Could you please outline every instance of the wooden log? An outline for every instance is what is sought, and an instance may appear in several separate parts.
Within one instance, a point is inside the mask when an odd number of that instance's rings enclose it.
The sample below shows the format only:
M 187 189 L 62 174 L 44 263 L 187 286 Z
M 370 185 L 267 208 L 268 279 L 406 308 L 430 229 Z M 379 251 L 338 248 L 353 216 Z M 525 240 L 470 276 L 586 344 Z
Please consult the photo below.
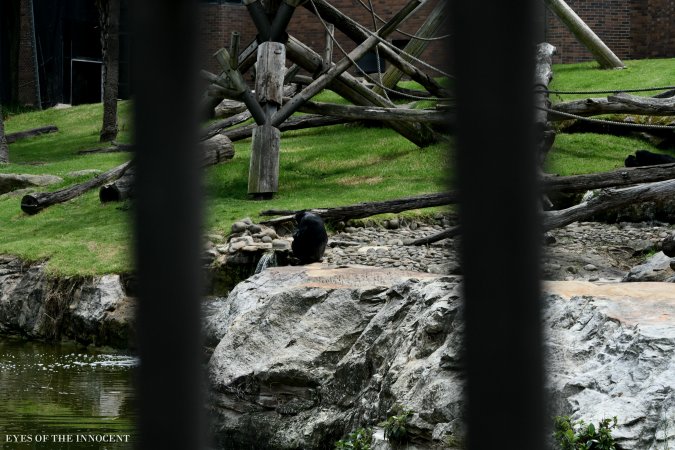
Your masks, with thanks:
M 75 152 L 80 155 L 88 154 L 103 153 L 129 152 L 133 151 L 133 144 L 115 143 L 114 142 L 112 146 L 94 148 L 82 150 Z
M 455 237 L 461 233 L 460 226 L 456 226 L 446 230 L 421 238 L 415 240 L 405 245 L 415 245 L 413 246 L 428 245 L 437 242 L 444 239 L 451 238 Z
M 256 97 L 259 103 L 266 103 L 271 102 L 277 105 L 281 105 L 283 100 L 283 87 L 284 83 L 286 54 L 284 44 L 276 42 L 264 42 L 259 45 L 258 54 L 255 88 Z
M 266 197 L 278 191 L 279 152 L 280 146 L 281 131 L 277 128 L 270 125 L 257 126 L 253 131 L 252 150 L 249 169 L 248 188 L 248 193 L 255 196 L 262 196 Z
M 587 201 L 566 209 L 557 211 L 549 211 L 544 214 L 543 226 L 545 231 L 565 226 L 571 223 L 587 219 L 601 212 L 629 204 L 658 200 L 675 197 L 675 179 L 643 184 L 624 188 L 603 190 L 596 196 Z
M 354 121 L 354 119 L 349 119 L 336 117 L 312 115 L 305 115 L 301 116 L 295 116 L 285 121 L 279 128 L 281 132 L 286 131 L 319 127 L 336 125 L 348 123 Z M 245 139 L 252 137 L 253 132 L 258 125 L 253 124 L 220 132 L 226 136 L 233 142 Z
M 217 134 L 201 142 L 200 149 L 203 153 L 202 161 L 201 163 L 202 167 L 207 167 L 231 160 L 234 156 L 235 152 L 232 142 L 229 138 L 221 134 Z
M 611 50 L 575 12 L 567 4 L 564 0 L 545 0 L 546 4 L 579 41 L 583 45 L 591 52 L 602 68 L 611 69 L 623 69 L 625 66 L 621 61 Z
M 58 126 L 52 125 L 45 126 L 19 132 L 11 133 L 5 135 L 7 143 L 10 144 L 22 139 L 41 135 L 51 133 L 58 132 Z
M 200 140 L 205 140 L 210 138 L 220 133 L 224 130 L 238 124 L 243 122 L 251 118 L 251 113 L 247 110 L 239 113 L 226 119 L 216 122 L 202 129 L 201 134 Z
M 424 22 L 414 34 L 423 38 L 430 38 L 436 36 L 441 29 L 447 18 L 450 3 L 446 1 L 439 1 L 434 8 L 428 15 Z M 418 39 L 412 38 L 406 45 L 403 50 L 405 54 L 401 55 L 404 60 L 412 63 L 411 59 L 406 54 L 419 58 L 429 45 L 431 41 L 422 39 Z M 394 88 L 405 74 L 402 70 L 397 67 L 392 65 L 384 73 L 381 80 L 382 85 L 388 88 Z M 381 95 L 385 90 L 380 87 L 375 85 L 374 91 Z
M 330 84 L 330 88 L 344 98 L 357 105 L 366 106 L 395 107 L 393 103 L 364 86 L 349 74 L 343 73 Z M 311 73 L 321 70 L 322 58 L 316 52 L 291 36 L 286 44 L 287 53 L 288 57 L 304 69 Z M 403 122 L 389 122 L 385 124 L 419 147 L 425 147 L 438 141 L 439 137 L 430 128 L 420 124 Z
M 9 150 L 8 143 L 6 137 L 4 125 L 4 118 L 2 109 L 2 105 L 0 103 L 0 164 L 9 163 Z
M 227 137 L 220 135 L 216 135 L 200 143 L 200 149 L 203 153 L 201 165 L 204 167 L 215 165 L 232 159 L 234 155 L 234 148 L 231 142 Z M 124 172 L 121 177 L 114 181 L 106 184 L 101 187 L 99 191 L 99 198 L 102 203 L 125 200 L 134 196 L 134 186 L 135 174 L 134 165 Z
M 410 197 L 384 201 L 359 203 L 351 205 L 324 209 L 319 208 L 308 210 L 318 215 L 327 221 L 343 221 L 368 217 L 379 214 L 388 213 L 396 213 L 408 210 L 425 208 L 446 205 L 457 201 L 455 194 L 445 192 L 443 193 L 426 194 Z M 294 214 L 284 216 L 261 222 L 265 224 L 278 224 L 294 220 Z M 276 215 L 277 211 L 273 210 L 262 211 L 260 215 Z
M 325 43 L 323 55 L 323 63 L 324 67 L 330 67 L 334 61 L 332 60 L 334 47 L 333 43 L 335 26 L 331 23 L 328 23 L 325 35 Z
M 551 109 L 565 113 L 587 117 L 588 116 L 608 114 L 628 114 L 662 116 L 666 116 L 675 115 L 675 97 L 658 98 L 656 97 L 642 97 L 624 93 L 620 93 L 604 98 L 591 98 L 565 102 L 554 104 Z M 557 115 L 552 112 L 550 115 L 551 120 L 569 120 L 569 117 Z
M 583 192 L 589 190 L 632 185 L 666 180 L 671 179 L 675 179 L 675 164 L 664 164 L 660 165 L 641 167 L 623 168 L 601 173 L 587 174 L 567 176 L 558 176 L 546 175 L 542 180 L 542 188 L 547 192 Z
M 337 9 L 328 0 L 315 0 L 305 6 L 311 13 L 316 15 L 318 9 L 318 14 L 326 21 L 333 23 L 338 29 L 354 41 L 359 42 L 366 40 L 369 36 L 369 31 L 357 22 Z M 438 97 L 449 97 L 450 93 L 445 89 L 432 77 L 420 70 L 397 53 L 388 46 L 378 42 L 378 50 L 381 56 L 404 74 L 420 84 L 429 92 Z
M 122 201 L 134 197 L 135 166 L 132 166 L 119 178 L 113 182 L 102 186 L 99 191 L 99 198 L 101 203 L 116 202 Z
M 315 79 L 311 84 L 306 87 L 276 112 L 272 118 L 272 125 L 277 126 L 293 114 L 303 102 L 307 101 L 326 87 L 336 78 L 345 71 L 352 65 L 352 61 L 357 61 L 378 44 L 378 37 L 384 38 L 393 32 L 399 24 L 403 22 L 422 2 L 419 0 L 409 0 L 403 8 L 391 19 L 378 30 L 376 34 L 369 37 L 348 54 L 349 55 L 341 60 L 326 72 Z
M 548 211 L 543 214 L 543 232 L 569 225 L 574 222 L 586 220 L 604 211 L 630 204 L 672 198 L 675 194 L 675 179 L 668 180 L 617 189 L 609 189 L 602 191 L 596 196 L 587 201 L 566 209 L 557 211 Z M 461 233 L 459 226 L 415 241 L 411 245 L 429 244 Z
M 445 112 L 433 110 L 427 110 L 400 108 L 386 108 L 367 106 L 351 106 L 317 102 L 307 101 L 299 108 L 300 112 L 338 117 L 350 118 L 360 120 L 375 120 L 383 122 L 388 121 L 410 121 L 420 123 L 426 123 L 445 124 L 449 122 L 450 116 Z
M 53 192 L 28 194 L 23 197 L 21 201 L 21 208 L 25 213 L 33 215 L 52 205 L 64 202 L 73 199 L 89 190 L 107 183 L 111 180 L 119 178 L 130 166 L 132 162 L 129 161 L 114 168 L 88 181 Z
M 247 111 L 246 105 L 242 102 L 229 99 L 223 99 L 215 108 L 215 117 L 227 119 L 240 113 Z
M 535 70 L 535 130 L 540 163 L 543 166 L 546 156 L 553 144 L 555 139 L 555 132 L 549 121 L 547 111 L 551 105 L 548 94 L 548 86 L 553 77 L 552 62 L 552 58 L 556 51 L 555 47 L 547 43 L 541 43 L 537 46 Z
M 214 56 L 221 66 L 231 85 L 231 89 L 232 89 L 240 94 L 240 98 L 246 105 L 255 121 L 260 125 L 264 124 L 267 120 L 264 112 L 249 89 L 240 72 L 230 66 L 230 54 L 224 49 L 222 48 L 214 54 Z

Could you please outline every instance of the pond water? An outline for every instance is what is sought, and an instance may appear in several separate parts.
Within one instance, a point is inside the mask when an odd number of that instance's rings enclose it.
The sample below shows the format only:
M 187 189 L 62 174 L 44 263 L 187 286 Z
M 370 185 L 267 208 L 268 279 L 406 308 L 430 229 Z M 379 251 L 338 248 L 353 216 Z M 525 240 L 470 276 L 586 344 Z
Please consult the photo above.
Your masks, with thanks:
M 97 349 L 85 349 L 75 344 L 62 343 L 53 345 L 11 338 L 0 337 L 0 449 L 132 449 L 136 434 L 134 429 L 135 411 L 132 377 L 138 362 L 136 358 L 126 353 Z

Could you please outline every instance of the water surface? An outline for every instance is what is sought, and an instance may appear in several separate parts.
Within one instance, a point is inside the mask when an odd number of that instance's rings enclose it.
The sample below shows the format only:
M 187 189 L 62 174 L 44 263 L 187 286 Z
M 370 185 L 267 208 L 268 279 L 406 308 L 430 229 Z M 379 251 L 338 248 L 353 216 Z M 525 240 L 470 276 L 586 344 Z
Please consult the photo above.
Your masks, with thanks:
M 0 449 L 121 449 L 132 448 L 136 434 L 134 428 L 135 412 L 132 378 L 137 359 L 130 354 L 100 349 L 86 349 L 75 344 L 50 344 L 0 337 Z

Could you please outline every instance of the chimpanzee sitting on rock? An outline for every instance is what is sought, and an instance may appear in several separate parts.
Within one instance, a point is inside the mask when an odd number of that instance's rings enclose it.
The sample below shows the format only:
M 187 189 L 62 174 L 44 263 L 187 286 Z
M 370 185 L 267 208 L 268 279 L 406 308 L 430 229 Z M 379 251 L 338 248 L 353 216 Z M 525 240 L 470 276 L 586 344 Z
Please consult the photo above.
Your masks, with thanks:
M 294 256 L 299 259 L 302 264 L 306 264 L 321 261 L 324 254 L 328 239 L 323 220 L 318 215 L 305 211 L 299 211 L 295 216 L 297 227 L 293 234 L 292 251 Z
M 636 167 L 656 165 L 662 164 L 675 163 L 675 157 L 669 156 L 669 155 L 653 153 L 646 150 L 637 150 L 635 155 L 630 155 L 625 159 L 625 167 Z

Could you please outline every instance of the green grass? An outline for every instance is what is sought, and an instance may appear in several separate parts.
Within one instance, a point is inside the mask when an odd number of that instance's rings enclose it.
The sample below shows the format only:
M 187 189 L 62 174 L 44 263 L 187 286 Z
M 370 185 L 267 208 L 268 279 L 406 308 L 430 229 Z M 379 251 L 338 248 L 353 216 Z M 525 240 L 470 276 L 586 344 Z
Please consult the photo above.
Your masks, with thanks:
M 285 133 L 282 140 L 279 194 L 272 201 L 255 202 L 247 198 L 247 179 L 250 139 L 235 143 L 236 155 L 232 161 L 205 170 L 205 186 L 207 194 L 207 232 L 227 233 L 233 221 L 248 216 L 257 221 L 260 210 L 272 208 L 293 209 L 342 205 L 362 201 L 387 199 L 441 190 L 445 183 L 445 144 L 438 144 L 422 150 L 389 129 L 346 125 L 319 129 L 301 130 Z M 20 197 L 5 197 L 0 200 L 0 221 L 5 225 L 0 236 L 0 253 L 17 255 L 28 260 L 48 260 L 48 269 L 55 274 L 97 274 L 126 271 L 131 268 L 128 249 L 130 240 L 129 213 L 112 204 L 101 205 L 95 190 L 74 200 L 47 208 L 35 216 L 29 216 L 20 211 Z M 60 130 L 58 134 L 44 135 L 10 145 L 10 164 L 0 167 L 0 171 L 18 173 L 49 173 L 64 177 L 64 183 L 49 189 L 55 190 L 83 180 L 65 176 L 70 172 L 83 169 L 108 169 L 122 163 L 129 156 L 124 154 L 75 155 L 76 150 L 97 146 L 101 105 L 87 105 L 64 110 L 49 110 L 10 116 L 6 122 L 7 133 L 48 124 L 56 124 Z M 124 101 L 119 109 L 124 131 L 120 136 L 121 141 L 129 140 L 130 104 Z M 323 93 L 322 101 L 335 100 L 334 94 Z
M 254 202 L 247 198 L 247 177 L 250 139 L 235 143 L 236 153 L 233 161 L 206 169 L 204 181 L 207 196 L 206 231 L 227 234 L 233 221 L 247 216 L 260 221 L 258 213 L 266 208 L 295 209 L 344 205 L 362 201 L 381 200 L 437 191 L 445 187 L 448 165 L 446 143 L 420 149 L 389 129 L 369 128 L 351 124 L 326 128 L 285 132 L 282 138 L 279 194 L 271 201 Z M 97 192 L 93 191 L 71 201 L 51 207 L 32 217 L 20 212 L 20 197 L 0 196 L 0 253 L 16 255 L 28 260 L 48 260 L 48 270 L 60 274 L 98 274 L 130 270 L 129 245 L 131 238 L 128 212 L 113 204 L 100 205 Z M 107 170 L 123 162 L 129 155 L 121 154 L 75 155 L 76 150 L 97 146 L 101 115 L 101 105 L 87 105 L 63 110 L 49 110 L 9 115 L 5 122 L 7 133 L 49 124 L 58 125 L 60 132 L 21 141 L 10 145 L 11 164 L 0 166 L 0 172 L 56 174 L 64 178 L 64 183 L 49 188 L 55 190 L 84 180 L 67 176 L 69 172 L 85 169 Z M 558 135 L 549 157 L 549 171 L 565 175 L 608 170 L 622 166 L 625 156 L 640 148 L 654 149 L 637 139 L 588 134 Z M 628 69 L 620 71 L 598 70 L 594 63 L 555 66 L 553 89 L 614 89 L 675 84 L 675 60 L 627 61 Z M 119 110 L 122 143 L 130 140 L 130 102 L 121 102 Z M 339 100 L 334 93 L 324 92 L 315 100 L 333 102 Z

